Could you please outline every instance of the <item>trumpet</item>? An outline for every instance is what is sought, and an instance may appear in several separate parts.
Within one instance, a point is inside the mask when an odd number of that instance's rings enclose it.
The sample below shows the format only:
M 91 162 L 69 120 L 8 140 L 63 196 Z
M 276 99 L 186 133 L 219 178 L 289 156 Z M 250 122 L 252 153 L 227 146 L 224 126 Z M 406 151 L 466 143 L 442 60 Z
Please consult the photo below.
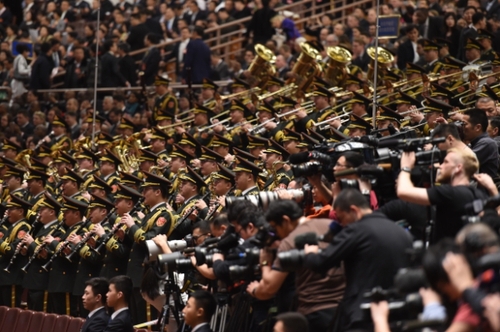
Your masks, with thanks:
M 350 120 L 348 119 L 343 119 L 341 118 L 346 117 L 350 117 L 350 115 L 349 113 L 345 113 L 328 119 L 313 124 L 313 127 L 319 127 L 329 123 L 335 120 L 340 119 L 342 119 L 340 123 L 344 123 Z M 322 129 L 321 127 L 320 129 Z
M 217 126 L 218 125 L 223 125 L 230 122 L 230 118 L 228 118 L 221 121 L 208 126 L 202 127 L 204 128 L 199 128 L 197 129 L 199 133 L 203 132 L 207 130 L 209 130 Z
M 226 131 L 230 131 L 238 127 L 242 126 L 246 124 L 250 124 L 256 121 L 258 121 L 258 118 L 254 118 L 254 119 L 247 121 L 240 122 L 235 124 L 235 125 L 226 128 Z

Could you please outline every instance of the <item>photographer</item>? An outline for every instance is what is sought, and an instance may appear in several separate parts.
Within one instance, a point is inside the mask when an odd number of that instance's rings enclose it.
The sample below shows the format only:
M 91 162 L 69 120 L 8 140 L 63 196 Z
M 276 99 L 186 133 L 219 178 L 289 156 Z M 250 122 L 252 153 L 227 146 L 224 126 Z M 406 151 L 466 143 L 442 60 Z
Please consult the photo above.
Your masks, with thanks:
M 340 331 L 355 329 L 373 328 L 371 322 L 363 321 L 363 313 L 360 306 L 364 299 L 363 296 L 364 292 L 378 286 L 386 289 L 392 287 L 394 276 L 399 269 L 408 265 L 408 258 L 404 250 L 411 248 L 412 244 L 410 235 L 379 212 L 373 212 L 367 200 L 357 189 L 344 189 L 339 195 L 334 203 L 334 208 L 339 222 L 344 228 L 334 238 L 328 247 L 320 252 L 318 246 L 305 245 L 304 268 L 309 268 L 318 273 L 324 273 L 331 268 L 343 262 L 346 276 L 346 290 L 338 310 L 336 325 Z
M 433 230 L 432 239 L 434 243 L 438 240 L 445 237 L 454 237 L 458 232 L 463 224 L 461 217 L 466 214 L 465 205 L 477 199 L 483 199 L 487 196 L 480 190 L 470 186 L 470 181 L 478 169 L 479 165 L 477 159 L 473 153 L 466 149 L 460 150 L 452 147 L 448 152 L 443 162 L 438 169 L 436 181 L 442 185 L 429 188 L 428 189 L 415 187 L 411 180 L 410 175 L 411 171 L 415 164 L 415 152 L 404 152 L 401 158 L 401 171 L 398 177 L 397 186 L 397 193 L 399 198 L 405 201 L 421 205 L 436 205 L 436 217 Z
M 482 315 L 486 314 L 483 302 L 487 294 L 498 290 L 498 271 L 490 269 L 484 271 L 477 262 L 482 256 L 493 253 L 498 253 L 500 248 L 500 243 L 497 235 L 486 225 L 482 223 L 468 225 L 462 229 L 456 238 L 456 242 L 461 248 L 463 255 L 455 253 L 447 253 L 442 265 L 451 285 L 456 291 L 458 295 L 463 301 L 460 305 L 454 318 L 452 325 L 466 325 L 470 331 L 480 328 L 484 330 L 491 330 L 491 327 L 485 326 L 482 320 Z M 474 281 L 474 274 L 479 275 Z
M 452 148 L 455 148 L 459 150 L 463 150 L 465 149 L 471 151 L 470 147 L 465 144 L 461 139 L 459 133 L 457 125 L 450 123 L 452 124 L 445 123 L 447 124 L 440 124 L 433 130 L 432 134 L 432 138 L 445 138 L 445 141 L 437 144 L 438 150 L 446 151 Z
M 313 186 L 311 190 L 312 198 L 313 199 L 312 204 L 316 203 L 316 207 L 315 205 L 306 206 L 304 211 L 305 215 L 308 219 L 323 218 L 328 218 L 332 207 L 327 198 L 322 195 L 322 191 L 315 186 Z M 330 185 L 328 181 L 325 176 L 321 176 L 321 182 L 325 187 L 329 187 Z
M 344 291 L 344 277 L 342 268 L 331 268 L 326 275 L 315 273 L 308 269 L 301 268 L 295 272 L 295 284 L 297 299 L 297 311 L 307 317 L 311 331 L 325 331 L 330 327 L 335 311 Z M 277 252 L 284 252 L 295 248 L 295 239 L 298 235 L 312 232 L 319 235 L 327 233 L 331 221 L 327 219 L 313 219 L 307 220 L 303 218 L 302 210 L 296 202 L 289 200 L 280 200 L 271 203 L 266 213 L 266 219 L 281 240 Z M 294 288 L 293 284 L 289 286 L 289 273 L 281 270 L 279 258 L 271 256 L 265 248 L 261 253 L 260 263 L 262 275 L 262 279 L 249 284 L 246 292 L 259 299 L 269 299 L 276 295 L 278 308 L 289 306 L 292 301 Z M 326 248 L 326 243 L 321 247 Z
M 371 184 L 367 181 L 361 179 L 359 175 L 354 172 L 353 174 L 345 175 L 335 175 L 335 181 L 332 185 L 330 190 L 321 180 L 321 175 L 319 174 L 308 177 L 308 179 L 312 185 L 316 188 L 320 195 L 324 197 L 328 201 L 335 201 L 336 196 L 340 193 L 342 189 L 340 184 L 341 180 L 354 180 L 358 182 L 361 191 L 365 193 L 369 193 L 370 206 L 374 210 L 378 209 L 378 201 L 375 192 L 371 188 Z M 341 154 L 338 158 L 333 169 L 334 173 L 347 171 L 359 167 L 365 163 L 363 156 L 357 152 L 349 151 Z M 335 219 L 335 215 L 333 213 L 329 216 L 333 219 Z

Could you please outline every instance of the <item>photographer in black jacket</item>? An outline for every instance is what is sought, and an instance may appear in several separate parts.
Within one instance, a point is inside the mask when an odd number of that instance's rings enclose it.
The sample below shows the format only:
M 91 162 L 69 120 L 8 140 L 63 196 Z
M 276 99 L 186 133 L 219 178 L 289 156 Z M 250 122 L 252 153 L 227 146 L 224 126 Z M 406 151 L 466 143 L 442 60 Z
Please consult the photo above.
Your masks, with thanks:
M 318 253 L 318 246 L 305 245 L 304 267 L 320 273 L 324 273 L 334 266 L 344 263 L 346 282 L 346 289 L 337 314 L 338 319 L 336 326 L 338 331 L 346 331 L 356 329 L 373 329 L 372 323 L 364 320 L 362 310 L 360 306 L 363 301 L 363 294 L 377 286 L 387 289 L 392 288 L 394 276 L 399 269 L 408 265 L 408 258 L 404 251 L 412 246 L 411 236 L 402 228 L 396 225 L 381 213 L 372 211 L 366 199 L 357 189 L 343 189 L 333 204 L 339 222 L 344 228 L 334 238 L 331 244 L 325 249 Z

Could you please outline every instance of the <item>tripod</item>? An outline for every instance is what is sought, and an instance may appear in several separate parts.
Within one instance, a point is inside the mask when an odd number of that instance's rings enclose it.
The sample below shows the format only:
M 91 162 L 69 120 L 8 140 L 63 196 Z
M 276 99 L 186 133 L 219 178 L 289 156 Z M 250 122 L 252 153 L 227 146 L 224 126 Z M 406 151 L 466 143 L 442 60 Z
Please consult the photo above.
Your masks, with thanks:
M 217 305 L 215 313 L 212 317 L 210 324 L 211 330 L 215 332 L 224 332 L 226 327 L 227 317 L 229 306 L 229 294 L 226 292 L 220 292 L 215 294 Z
M 171 311 L 178 326 L 177 332 L 184 332 L 185 328 L 185 324 L 180 314 L 182 310 L 183 306 L 181 302 L 181 295 L 179 286 L 176 283 L 174 277 L 173 272 L 169 272 L 168 277 L 164 286 L 164 292 L 166 296 L 165 303 L 163 307 L 163 313 L 161 319 L 161 327 L 160 331 L 165 331 L 165 325 L 168 323 Z

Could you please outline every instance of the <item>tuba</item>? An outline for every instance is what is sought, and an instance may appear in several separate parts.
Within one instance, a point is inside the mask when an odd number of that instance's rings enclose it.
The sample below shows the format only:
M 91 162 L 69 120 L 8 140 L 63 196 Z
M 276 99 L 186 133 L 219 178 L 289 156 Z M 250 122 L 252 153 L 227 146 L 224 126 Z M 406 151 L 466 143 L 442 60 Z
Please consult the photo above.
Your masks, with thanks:
M 254 47 L 256 55 L 248 69 L 250 75 L 259 80 L 261 85 L 264 85 L 268 78 L 275 75 L 276 71 L 273 65 L 275 63 L 276 57 L 273 52 L 262 44 L 258 44 Z
M 298 87 L 298 91 L 306 91 L 309 86 L 312 82 L 315 76 L 317 76 L 323 71 L 317 60 L 320 56 L 318 51 L 309 44 L 307 43 L 300 44 L 301 49 L 301 53 L 298 58 L 291 72 L 294 74 L 294 79 Z
M 394 56 L 389 51 L 382 47 L 378 47 L 378 64 L 377 81 L 382 82 L 384 76 L 385 71 L 389 69 L 391 64 L 394 60 Z M 374 74 L 375 64 L 376 48 L 372 46 L 367 49 L 366 51 L 370 58 L 370 62 L 367 74 L 367 80 L 373 83 L 373 78 Z
M 352 58 L 351 52 L 345 48 L 338 46 L 328 47 L 327 50 L 328 60 L 326 69 L 324 75 L 325 80 L 329 82 L 333 86 L 343 86 L 345 78 L 349 72 L 349 68 L 346 66 L 351 62 Z
M 311 84 L 314 79 L 314 77 L 319 75 L 322 71 L 321 65 L 316 60 L 321 57 L 318 51 L 313 47 L 307 43 L 300 44 L 301 52 L 297 61 L 293 67 L 292 72 L 294 75 L 294 80 L 299 92 L 306 91 Z

